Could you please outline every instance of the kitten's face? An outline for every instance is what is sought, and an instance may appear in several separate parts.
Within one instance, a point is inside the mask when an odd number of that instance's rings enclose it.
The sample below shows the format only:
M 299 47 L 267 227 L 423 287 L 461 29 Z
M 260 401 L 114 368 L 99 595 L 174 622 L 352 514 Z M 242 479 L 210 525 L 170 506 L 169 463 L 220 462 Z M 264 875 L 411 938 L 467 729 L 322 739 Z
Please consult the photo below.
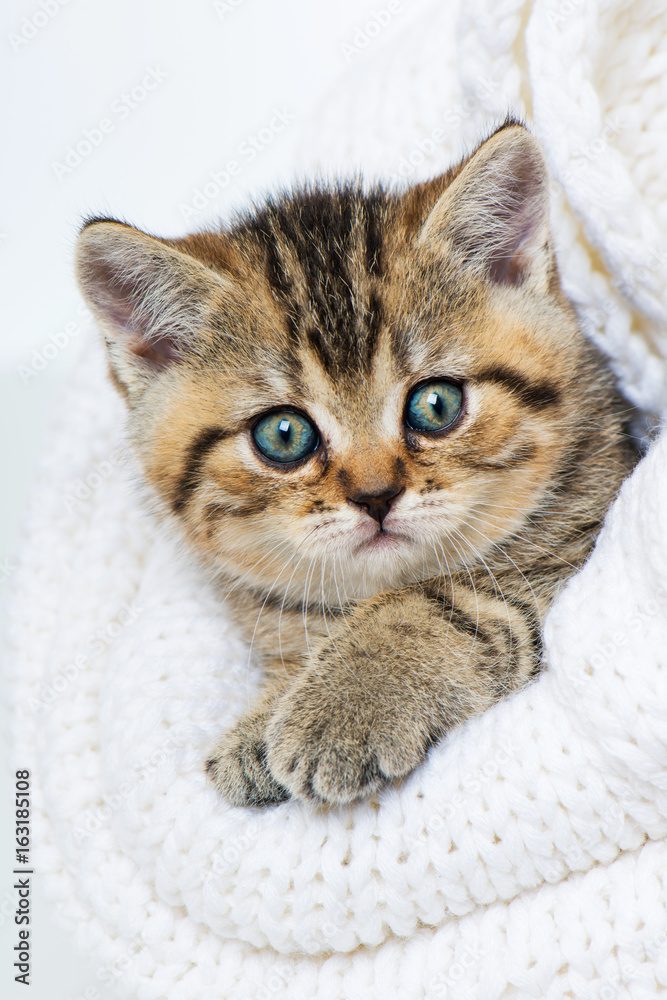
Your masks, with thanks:
M 520 526 L 546 495 L 578 415 L 581 393 L 573 379 L 582 345 L 572 314 L 560 294 L 548 249 L 543 169 L 532 138 L 516 127 L 495 135 L 457 176 L 441 178 L 400 197 L 345 191 L 304 195 L 268 208 L 227 235 L 202 234 L 177 242 L 157 241 L 115 223 L 99 222 L 83 231 L 79 268 L 84 288 L 110 336 L 112 370 L 131 406 L 130 431 L 150 482 L 210 564 L 232 579 L 287 600 L 341 604 L 476 561 Z M 498 174 L 503 180 L 510 159 L 515 166 L 506 218 L 498 210 Z M 496 181 L 486 200 L 493 213 L 480 224 L 481 185 Z

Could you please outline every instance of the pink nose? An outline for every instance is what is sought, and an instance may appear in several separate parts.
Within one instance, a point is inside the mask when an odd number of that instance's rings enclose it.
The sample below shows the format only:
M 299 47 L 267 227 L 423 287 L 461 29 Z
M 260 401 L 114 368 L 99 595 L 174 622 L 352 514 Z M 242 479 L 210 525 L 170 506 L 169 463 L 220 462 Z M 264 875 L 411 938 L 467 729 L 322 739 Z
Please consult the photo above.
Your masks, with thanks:
M 393 490 L 376 495 L 366 495 L 358 494 L 353 497 L 348 497 L 348 502 L 362 509 L 374 519 L 382 526 L 382 522 L 389 512 L 395 500 L 404 492 L 404 487 L 397 491 Z

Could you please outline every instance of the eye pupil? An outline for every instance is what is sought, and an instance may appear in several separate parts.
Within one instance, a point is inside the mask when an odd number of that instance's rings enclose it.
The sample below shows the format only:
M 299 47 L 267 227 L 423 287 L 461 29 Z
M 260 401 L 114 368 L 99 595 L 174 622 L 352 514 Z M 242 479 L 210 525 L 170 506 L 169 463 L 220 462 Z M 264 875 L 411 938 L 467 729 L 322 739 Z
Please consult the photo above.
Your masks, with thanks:
M 278 431 L 285 442 L 287 442 L 290 436 L 291 432 L 291 424 L 288 420 L 284 419 L 280 423 L 278 427 Z
M 438 416 L 442 415 L 443 409 L 443 402 L 440 396 L 437 393 L 433 392 L 428 395 L 427 401 L 436 412 Z

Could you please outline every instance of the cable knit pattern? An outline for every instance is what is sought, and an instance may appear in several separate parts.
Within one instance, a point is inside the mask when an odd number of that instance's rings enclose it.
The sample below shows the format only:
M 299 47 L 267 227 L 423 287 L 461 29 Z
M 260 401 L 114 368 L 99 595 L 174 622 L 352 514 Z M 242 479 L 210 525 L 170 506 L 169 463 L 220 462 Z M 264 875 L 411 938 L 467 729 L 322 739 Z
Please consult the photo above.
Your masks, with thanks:
M 135 470 L 122 445 L 123 407 L 106 381 L 101 351 L 91 336 L 59 412 L 27 521 L 27 538 L 14 587 L 10 665 L 17 765 L 34 769 L 37 864 L 64 922 L 94 959 L 101 980 L 140 1000 L 265 1000 L 269 997 L 400 1000 L 422 997 L 651 997 L 667 984 L 667 656 L 667 435 L 654 444 L 611 508 L 594 554 L 552 607 L 545 632 L 549 669 L 537 682 L 451 735 L 406 783 L 350 808 L 320 812 L 292 801 L 265 811 L 229 808 L 206 783 L 202 765 L 209 744 L 245 707 L 258 680 L 243 644 L 196 567 L 143 508 Z M 652 4 L 651 38 L 622 5 L 551 4 L 465 0 L 453 40 L 451 8 L 428 11 L 395 43 L 368 55 L 318 120 L 321 130 L 302 161 L 332 168 L 363 160 L 368 171 L 390 173 L 431 135 L 435 152 L 407 177 L 428 172 L 507 105 L 533 115 L 554 172 L 554 214 L 565 278 L 593 335 L 607 346 L 628 394 L 656 413 L 666 402 L 663 271 L 645 264 L 647 244 L 654 246 L 667 205 L 654 133 L 665 121 L 663 32 Z M 622 130 L 584 171 L 571 164 L 618 107 L 636 139 L 633 147 Z M 432 138 L 443 108 L 468 113 L 442 140 Z

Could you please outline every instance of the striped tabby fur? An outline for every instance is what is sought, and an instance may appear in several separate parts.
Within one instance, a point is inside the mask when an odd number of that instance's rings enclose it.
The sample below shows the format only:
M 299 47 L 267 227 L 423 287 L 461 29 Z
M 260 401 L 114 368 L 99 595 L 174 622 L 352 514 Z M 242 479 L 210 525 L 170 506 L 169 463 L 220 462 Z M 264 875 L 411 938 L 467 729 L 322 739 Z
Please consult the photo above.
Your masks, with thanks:
M 323 803 L 347 802 L 409 773 L 450 729 L 523 685 L 541 669 L 541 625 L 556 591 L 589 554 L 606 511 L 635 458 L 624 431 L 626 407 L 600 357 L 582 334 L 560 286 L 548 230 L 548 178 L 539 146 L 521 125 L 509 121 L 458 168 L 400 194 L 348 186 L 309 189 L 277 198 L 225 231 L 199 232 L 182 239 L 156 239 L 114 220 L 94 219 L 80 233 L 77 258 L 78 280 L 106 338 L 112 377 L 128 402 L 130 438 L 166 517 L 174 520 L 214 576 L 267 674 L 257 705 L 213 749 L 207 769 L 221 793 L 237 805 L 271 803 L 293 796 Z M 304 413 L 319 431 L 319 447 L 297 465 L 271 465 L 252 442 L 257 416 L 278 408 Z M 405 403 L 415 386 L 434 378 L 454 380 L 463 389 L 462 413 L 446 432 L 424 434 L 405 425 Z

